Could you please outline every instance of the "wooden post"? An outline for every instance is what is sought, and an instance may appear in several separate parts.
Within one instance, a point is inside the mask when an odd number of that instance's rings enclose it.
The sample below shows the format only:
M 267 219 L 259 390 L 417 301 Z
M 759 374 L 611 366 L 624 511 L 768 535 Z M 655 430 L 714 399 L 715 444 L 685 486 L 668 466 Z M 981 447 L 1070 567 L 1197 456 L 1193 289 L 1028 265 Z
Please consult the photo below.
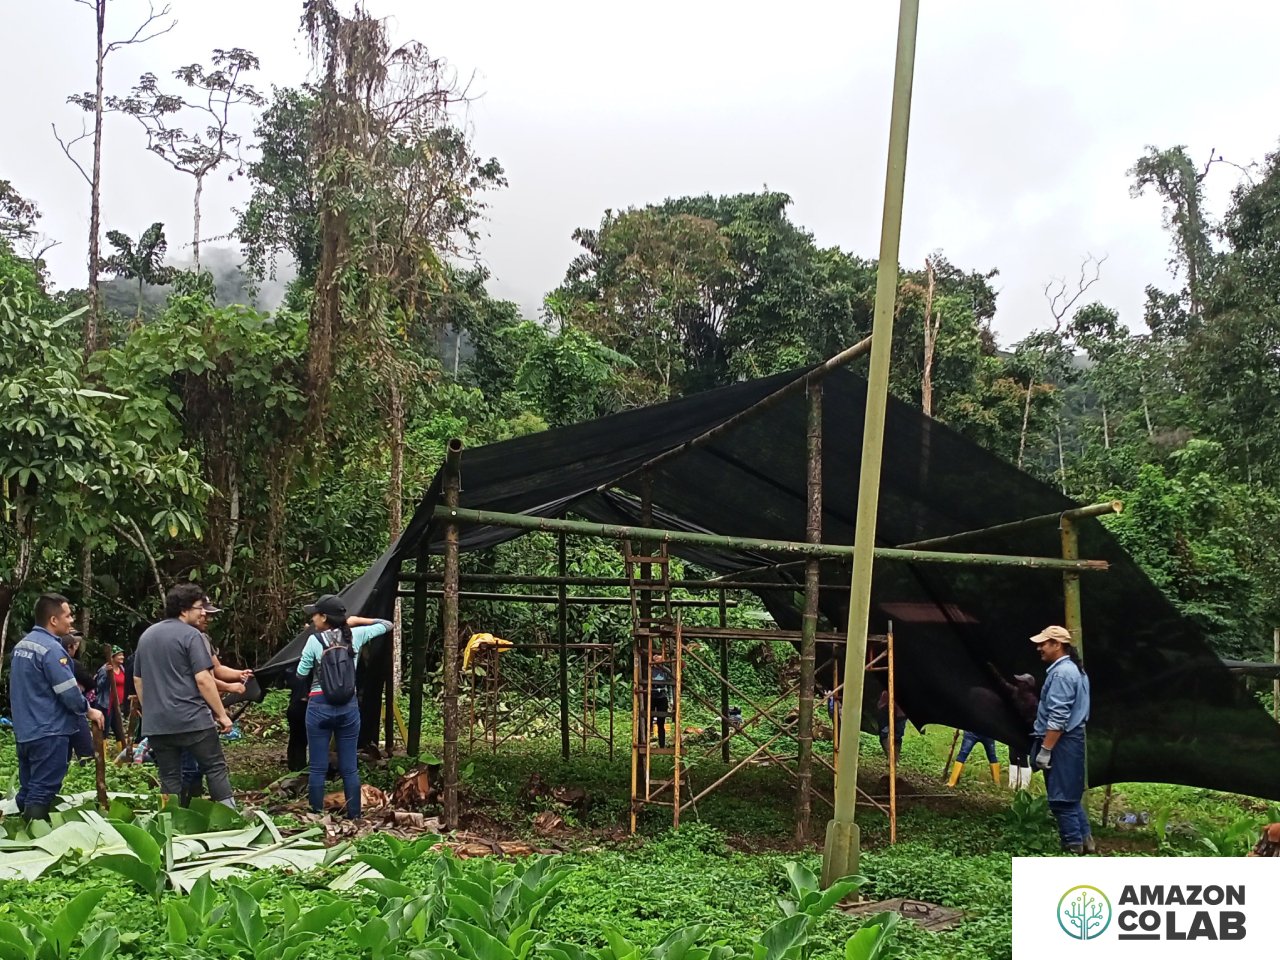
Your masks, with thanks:
M 444 777 L 443 800 L 445 826 L 451 830 L 457 829 L 459 820 L 458 797 L 458 692 L 459 608 L 459 528 L 456 522 L 447 522 L 445 530 L 443 608 L 444 628 L 442 659 L 443 683 L 443 725 L 444 729 L 443 770 Z M 461 440 L 454 438 L 449 441 L 446 455 L 443 484 L 444 504 L 457 508 L 460 492 L 460 457 L 463 445 Z
M 896 722 L 895 658 L 893 622 L 888 623 L 887 640 L 887 659 L 889 731 L 888 744 L 890 844 L 896 844 L 896 773 L 897 767 Z
M 1070 632 L 1074 644 L 1082 662 L 1084 661 L 1080 577 L 1078 571 L 1066 570 L 1063 574 L 1065 628 Z M 1078 532 L 1074 518 L 1065 512 L 1061 517 L 1060 524 L 1062 555 L 1065 562 L 1079 560 Z M 1084 786 L 1087 791 L 1089 786 L 1087 740 L 1086 738 L 1085 751 L 1085 769 Z
M 820 560 L 813 556 L 805 564 L 805 584 L 800 657 L 798 757 L 797 764 L 798 783 L 795 834 L 797 842 L 804 842 L 809 836 L 811 811 L 814 679 L 820 572 Z M 814 544 L 822 543 L 822 382 L 818 381 L 809 386 L 806 455 L 807 516 L 806 521 L 806 542 Z
M 423 697 L 425 674 L 427 623 L 427 596 L 428 584 L 423 578 L 413 582 L 413 601 L 409 706 L 409 724 L 406 742 L 406 750 L 409 756 L 415 757 L 420 753 Z M 423 536 L 418 553 L 416 567 L 417 572 L 425 573 L 429 562 L 428 537 Z
M 557 621 L 557 633 L 559 649 L 559 680 L 561 751 L 563 760 L 568 760 L 570 755 L 568 668 L 567 627 L 567 588 L 562 581 L 558 588 Z M 566 534 L 562 531 L 558 535 L 558 572 L 561 578 L 567 577 L 567 551 Z
M 1273 681 L 1273 712 L 1275 721 L 1280 724 L 1280 677 L 1276 677 Z M 1280 664 L 1280 626 L 1275 628 L 1273 636 L 1274 648 L 1274 659 L 1275 663 Z
M 727 637 L 722 637 L 720 645 L 720 672 L 721 746 L 722 762 L 727 764 L 730 760 L 729 725 L 729 687 L 728 683 L 729 661 L 729 641 Z M 719 602 L 719 625 L 721 629 L 727 629 L 727 611 L 725 590 L 721 589 L 718 596 Z

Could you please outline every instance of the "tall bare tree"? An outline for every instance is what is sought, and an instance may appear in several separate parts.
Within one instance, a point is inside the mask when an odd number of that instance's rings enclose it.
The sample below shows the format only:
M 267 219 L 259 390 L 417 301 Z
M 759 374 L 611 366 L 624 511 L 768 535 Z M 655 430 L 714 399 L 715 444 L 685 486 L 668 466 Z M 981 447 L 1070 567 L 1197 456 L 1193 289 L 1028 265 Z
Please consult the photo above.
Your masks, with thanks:
M 83 177 L 90 190 L 90 216 L 87 257 L 89 305 L 84 333 L 85 357 L 98 348 L 101 324 L 100 259 L 101 206 L 101 170 L 104 106 L 104 70 L 107 57 L 122 48 L 147 42 L 172 30 L 178 21 L 170 17 L 171 9 L 168 3 L 158 10 L 153 3 L 148 2 L 148 14 L 131 33 L 116 40 L 106 40 L 106 29 L 108 0 L 72 0 L 94 11 L 95 23 L 96 54 L 95 59 L 95 86 L 93 91 L 68 97 L 68 101 L 93 115 L 93 128 L 91 132 L 83 126 L 80 134 L 68 140 L 59 135 L 56 124 L 52 125 L 54 134 L 64 153 Z M 74 154 L 76 144 L 92 138 L 91 168 L 88 172 Z
M 244 163 L 241 154 L 242 135 L 233 130 L 233 113 L 243 106 L 261 106 L 266 100 L 243 76 L 260 68 L 259 59 L 247 49 L 214 49 L 209 67 L 196 63 L 178 68 L 173 75 L 187 87 L 182 94 L 164 93 L 155 74 L 144 73 L 127 97 L 106 97 L 105 107 L 108 112 L 119 112 L 137 119 L 147 133 L 147 148 L 177 171 L 194 177 L 192 257 L 198 270 L 200 261 L 201 223 L 201 198 L 206 178 L 226 163 L 235 164 L 237 173 L 243 172 Z M 202 127 L 178 126 L 184 116 Z
M 104 105 L 104 71 L 106 58 L 119 49 L 147 42 L 172 30 L 178 21 L 170 17 L 171 9 L 168 3 L 158 10 L 149 0 L 147 15 L 131 33 L 116 40 L 106 40 L 106 29 L 108 0 L 73 0 L 93 11 L 95 22 L 95 84 L 93 92 L 69 96 L 67 100 L 93 115 L 92 134 L 82 125 L 81 134 L 68 140 L 61 136 L 53 124 L 53 133 L 64 153 L 85 180 L 90 189 L 90 215 L 87 258 L 89 308 L 86 315 L 84 334 L 84 356 L 86 360 L 99 346 L 102 315 L 102 302 L 100 286 L 101 175 Z M 80 630 L 88 639 L 91 617 L 88 602 L 92 594 L 92 542 L 82 544 L 81 571 L 83 594 L 80 617 Z M 92 137 L 91 173 L 87 171 L 74 154 L 74 145 Z
M 1060 364 L 1053 363 L 1063 352 L 1066 317 L 1082 297 L 1100 278 L 1102 265 L 1108 259 L 1106 254 L 1100 260 L 1090 254 L 1082 261 L 1078 278 L 1071 287 L 1065 278 L 1054 279 L 1045 285 L 1044 294 L 1053 321 L 1048 329 L 1036 332 L 1022 342 L 1020 352 L 1025 366 L 1026 384 L 1017 458 L 1017 467 L 1023 468 L 1033 395 L 1038 384 L 1042 385 Z

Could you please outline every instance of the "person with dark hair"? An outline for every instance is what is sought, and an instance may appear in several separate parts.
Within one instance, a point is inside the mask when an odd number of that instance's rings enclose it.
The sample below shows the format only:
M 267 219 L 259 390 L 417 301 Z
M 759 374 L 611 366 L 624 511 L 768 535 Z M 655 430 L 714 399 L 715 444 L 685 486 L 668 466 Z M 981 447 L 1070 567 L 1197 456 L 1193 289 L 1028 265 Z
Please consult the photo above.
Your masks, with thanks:
M 173 587 L 165 597 L 166 619 L 150 626 L 140 637 L 134 660 L 134 683 L 143 719 L 142 732 L 153 752 L 164 796 L 182 798 L 181 756 L 184 749 L 191 750 L 208 781 L 211 799 L 234 809 L 229 772 L 218 733 L 230 731 L 232 725 L 221 701 L 213 673 L 213 661 L 198 625 L 204 618 L 204 591 L 197 584 L 185 583 Z
M 213 674 L 219 694 L 245 694 L 246 684 L 253 674 L 252 670 L 239 670 L 223 665 L 208 633 L 210 616 L 221 613 L 223 609 L 213 604 L 207 594 L 203 599 L 202 614 L 196 625 L 200 631 L 213 665 Z M 183 749 L 181 759 L 182 781 L 180 804 L 186 807 L 192 798 L 202 794 L 204 777 L 195 754 L 190 749 Z
M 92 707 L 95 701 L 91 698 L 95 690 L 95 676 L 79 663 L 78 658 L 83 639 L 81 634 L 73 628 L 70 633 L 61 639 L 79 688 Z M 78 717 L 78 728 L 71 741 L 71 752 L 82 762 L 94 756 L 94 747 L 92 735 L 87 716 Z
M 361 790 L 356 753 L 361 721 L 355 693 L 354 661 L 367 641 L 390 632 L 392 624 L 388 621 L 349 616 L 344 601 L 335 595 L 324 595 L 304 608 L 311 620 L 313 631 L 305 643 L 296 673 L 299 682 L 309 682 L 306 722 L 309 759 L 308 796 L 311 809 L 318 813 L 323 810 L 325 780 L 329 765 L 329 747 L 331 739 L 336 739 L 338 766 L 343 782 L 348 819 L 359 819 L 361 815 Z
M 112 646 L 109 650 L 104 664 L 97 672 L 95 679 L 96 703 L 105 715 L 106 728 L 114 733 L 119 749 L 125 749 L 125 729 L 127 712 L 125 658 L 124 651 L 118 646 Z
M 1034 727 L 1039 703 L 1036 680 L 1031 674 L 1017 674 L 1009 682 L 989 663 L 993 673 L 1012 701 L 1016 711 L 1029 737 Z M 1024 745 L 1010 744 L 1009 751 L 1010 760 L 1009 787 L 1015 790 L 1029 788 L 1032 774 L 1031 758 Z
M 1050 626 L 1030 638 L 1042 660 L 1048 664 L 1033 729 L 1032 751 L 1036 768 L 1044 771 L 1048 804 L 1058 824 L 1062 850 L 1076 854 L 1097 852 L 1083 801 L 1085 782 L 1085 733 L 1091 707 L 1090 684 L 1068 630 L 1060 626 Z
M 78 730 L 81 716 L 101 726 L 103 718 L 100 712 L 90 706 L 79 688 L 69 655 L 60 640 L 72 631 L 73 616 L 68 599 L 58 594 L 44 594 L 38 599 L 35 609 L 35 626 L 13 649 L 10 667 L 10 700 L 19 767 L 19 788 L 15 798 L 19 813 L 28 821 L 47 819 L 68 770 L 72 740 Z

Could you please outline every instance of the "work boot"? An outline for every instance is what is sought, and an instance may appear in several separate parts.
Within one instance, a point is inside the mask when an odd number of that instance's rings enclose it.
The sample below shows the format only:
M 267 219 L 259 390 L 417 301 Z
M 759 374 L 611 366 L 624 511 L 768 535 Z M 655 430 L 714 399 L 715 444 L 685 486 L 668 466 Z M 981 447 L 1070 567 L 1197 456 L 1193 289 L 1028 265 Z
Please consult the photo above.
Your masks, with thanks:
M 963 772 L 964 763 L 956 760 L 953 765 L 951 773 L 946 786 L 954 788 L 956 786 Z
M 1001 776 L 1001 764 L 998 762 L 992 762 L 989 765 L 993 781 L 997 786 L 1000 784 Z
M 1097 853 L 1097 845 L 1092 835 L 1088 835 L 1084 840 L 1082 845 L 1083 851 L 1086 854 L 1093 855 Z
M 50 821 L 50 808 L 48 804 L 41 804 L 27 803 L 21 814 L 23 820 L 29 823 L 37 820 Z
M 1085 852 L 1083 844 L 1062 844 L 1061 847 L 1062 852 L 1077 855 L 1083 855 Z

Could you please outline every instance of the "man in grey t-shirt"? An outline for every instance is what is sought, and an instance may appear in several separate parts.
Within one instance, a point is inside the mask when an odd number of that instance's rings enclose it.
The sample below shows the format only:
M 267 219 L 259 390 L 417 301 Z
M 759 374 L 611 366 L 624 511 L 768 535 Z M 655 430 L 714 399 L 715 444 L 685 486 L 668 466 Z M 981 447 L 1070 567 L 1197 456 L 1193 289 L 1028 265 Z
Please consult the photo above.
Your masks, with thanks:
M 140 637 L 134 660 L 134 684 L 143 715 L 141 732 L 148 738 L 157 766 L 163 794 L 181 797 L 181 757 L 184 750 L 192 752 L 208 779 L 211 799 L 234 808 L 228 769 L 218 734 L 231 730 L 231 722 L 223 707 L 213 675 L 213 663 L 198 624 L 203 615 L 204 592 L 197 584 L 178 584 L 167 593 L 165 603 L 166 619 L 150 626 Z

